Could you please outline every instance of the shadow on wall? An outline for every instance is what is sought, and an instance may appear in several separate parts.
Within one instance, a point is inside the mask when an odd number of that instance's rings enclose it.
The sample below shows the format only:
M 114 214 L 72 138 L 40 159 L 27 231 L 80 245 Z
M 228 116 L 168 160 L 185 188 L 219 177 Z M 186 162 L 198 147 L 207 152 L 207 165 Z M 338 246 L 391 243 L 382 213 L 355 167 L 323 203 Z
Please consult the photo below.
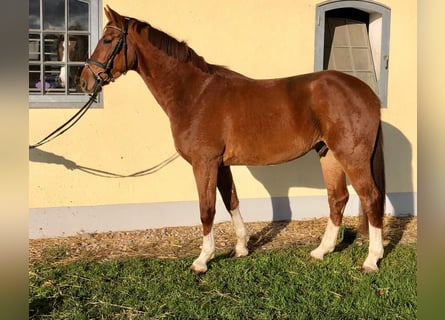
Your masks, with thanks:
M 36 148 L 29 150 L 29 160 L 32 162 L 36 162 L 60 165 L 62 165 L 69 170 L 79 170 L 86 173 L 100 177 L 107 178 L 133 178 L 140 177 L 155 173 L 179 157 L 177 153 L 174 154 L 158 164 L 152 167 L 130 174 L 123 174 L 111 172 L 95 168 L 80 165 L 75 162 L 64 157 L 59 155 Z
M 288 196 L 290 188 L 301 187 L 325 189 L 318 155 L 314 150 L 302 157 L 281 165 L 262 167 L 247 167 L 252 175 L 263 185 L 270 195 L 273 213 L 273 221 L 284 221 L 280 223 L 271 223 L 249 239 L 249 249 L 254 250 L 273 239 L 283 229 L 292 218 L 292 212 L 290 200 Z M 386 182 L 387 191 L 402 186 L 406 190 L 412 190 L 413 185 L 412 172 L 412 151 L 410 143 L 400 130 L 387 123 L 383 122 Z M 413 215 L 415 211 L 414 196 L 412 192 L 407 192 L 402 203 L 399 198 L 400 193 L 390 193 L 386 195 L 394 211 L 394 215 Z M 398 243 L 402 237 L 404 228 L 399 228 L 401 232 L 393 237 L 391 243 Z M 404 219 L 407 224 L 411 219 Z

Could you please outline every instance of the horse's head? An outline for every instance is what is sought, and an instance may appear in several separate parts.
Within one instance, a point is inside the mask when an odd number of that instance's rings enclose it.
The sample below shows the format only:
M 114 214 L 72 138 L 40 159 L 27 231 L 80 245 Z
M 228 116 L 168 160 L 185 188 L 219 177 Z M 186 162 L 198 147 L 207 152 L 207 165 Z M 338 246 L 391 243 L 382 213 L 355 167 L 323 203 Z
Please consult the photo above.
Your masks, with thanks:
M 109 21 L 104 29 L 103 35 L 99 41 L 91 57 L 87 60 L 80 77 L 80 87 L 85 92 L 93 92 L 98 85 L 105 85 L 113 81 L 123 74 L 125 74 L 134 63 L 136 57 L 128 49 L 127 38 L 129 19 L 122 16 L 107 6 L 104 10 Z

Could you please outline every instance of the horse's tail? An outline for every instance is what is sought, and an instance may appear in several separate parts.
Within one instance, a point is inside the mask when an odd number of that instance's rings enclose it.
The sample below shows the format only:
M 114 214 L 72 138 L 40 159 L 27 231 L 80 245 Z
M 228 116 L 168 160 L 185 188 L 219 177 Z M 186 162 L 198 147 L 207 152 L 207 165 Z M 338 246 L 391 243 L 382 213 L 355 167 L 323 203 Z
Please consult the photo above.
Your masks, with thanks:
M 372 175 L 377 188 L 380 194 L 378 206 L 378 212 L 376 212 L 378 218 L 383 219 L 384 212 L 385 206 L 385 198 L 386 190 L 384 158 L 383 145 L 383 137 L 382 126 L 381 122 L 380 122 L 372 155 L 371 160 L 371 165 Z M 361 224 L 360 229 L 362 233 L 367 233 L 368 229 L 368 218 L 366 214 L 361 214 Z

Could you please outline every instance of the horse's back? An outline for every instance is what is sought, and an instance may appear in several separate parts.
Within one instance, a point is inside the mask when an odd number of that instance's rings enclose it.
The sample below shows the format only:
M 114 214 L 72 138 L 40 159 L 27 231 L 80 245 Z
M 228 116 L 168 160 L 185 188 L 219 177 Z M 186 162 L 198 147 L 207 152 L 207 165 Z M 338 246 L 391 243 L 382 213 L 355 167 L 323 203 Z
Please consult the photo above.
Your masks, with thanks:
M 251 79 L 235 73 L 217 77 L 208 87 L 198 107 L 200 111 L 196 120 L 194 139 L 213 146 L 214 153 L 223 152 L 223 162 L 228 165 L 236 164 L 265 165 L 285 162 L 299 157 L 312 149 L 317 142 L 324 141 L 333 146 L 340 140 L 347 141 L 353 133 L 358 139 L 361 135 L 355 133 L 363 131 L 363 135 L 368 135 L 367 128 L 370 124 L 379 122 L 379 100 L 368 86 L 356 78 L 337 71 L 323 71 L 285 78 L 262 80 Z
M 209 107 L 215 112 L 220 114 L 222 133 L 225 144 L 224 162 L 228 164 L 239 164 L 260 165 L 275 164 L 295 159 L 310 150 L 319 137 L 318 125 L 312 121 L 310 82 L 314 75 L 305 75 L 293 77 L 275 79 L 257 80 L 235 75 L 222 80 L 222 91 L 214 96 L 219 97 L 214 100 L 215 106 Z

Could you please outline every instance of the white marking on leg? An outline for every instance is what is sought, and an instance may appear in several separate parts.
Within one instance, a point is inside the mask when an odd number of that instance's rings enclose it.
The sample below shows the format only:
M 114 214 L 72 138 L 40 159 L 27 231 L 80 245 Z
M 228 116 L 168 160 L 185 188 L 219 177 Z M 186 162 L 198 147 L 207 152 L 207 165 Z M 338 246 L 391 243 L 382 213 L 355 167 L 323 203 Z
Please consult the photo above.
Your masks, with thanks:
M 203 243 L 200 255 L 199 256 L 193 263 L 191 267 L 191 269 L 197 272 L 202 273 L 206 272 L 207 270 L 207 262 L 214 257 L 215 249 L 214 235 L 213 230 L 213 226 L 211 230 L 207 235 L 203 236 Z
M 335 247 L 339 229 L 341 227 L 335 225 L 330 218 L 329 218 L 325 232 L 321 241 L 320 245 L 310 253 L 311 257 L 315 258 L 316 259 L 323 260 L 324 255 L 333 251 Z
M 363 265 L 363 271 L 368 272 L 375 272 L 379 270 L 377 264 L 378 260 L 382 258 L 384 253 L 383 243 L 382 236 L 382 228 L 377 228 L 369 224 L 369 252 L 367 257 Z
M 244 256 L 248 255 L 247 243 L 248 239 L 247 233 L 239 208 L 237 208 L 229 212 L 231 213 L 232 220 L 232 224 L 233 223 L 237 239 L 237 243 L 235 249 L 235 256 L 238 257 Z

